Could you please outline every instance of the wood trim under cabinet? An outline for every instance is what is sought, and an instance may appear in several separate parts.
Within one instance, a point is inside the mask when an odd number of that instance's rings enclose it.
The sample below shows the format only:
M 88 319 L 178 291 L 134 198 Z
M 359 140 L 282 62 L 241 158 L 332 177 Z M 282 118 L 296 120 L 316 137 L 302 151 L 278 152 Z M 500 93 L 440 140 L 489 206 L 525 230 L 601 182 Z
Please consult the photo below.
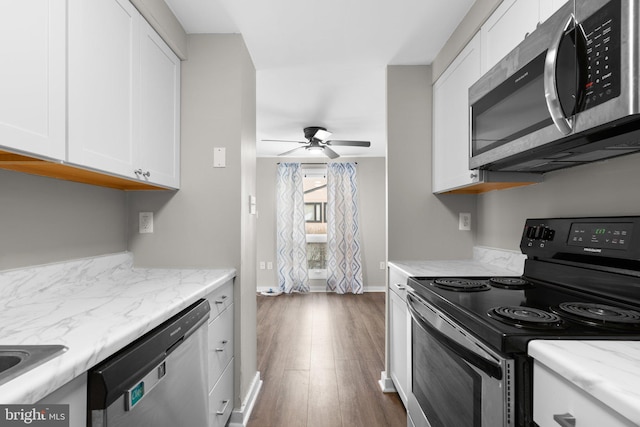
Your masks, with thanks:
M 0 168 L 35 175 L 110 188 L 124 190 L 167 190 L 167 188 L 138 181 L 126 179 L 105 174 L 70 165 L 59 161 L 50 161 L 0 150 Z
M 479 194 L 495 190 L 501 190 L 535 184 L 539 182 L 486 182 L 484 183 L 479 183 L 465 187 L 452 190 L 441 193 L 439 194 Z

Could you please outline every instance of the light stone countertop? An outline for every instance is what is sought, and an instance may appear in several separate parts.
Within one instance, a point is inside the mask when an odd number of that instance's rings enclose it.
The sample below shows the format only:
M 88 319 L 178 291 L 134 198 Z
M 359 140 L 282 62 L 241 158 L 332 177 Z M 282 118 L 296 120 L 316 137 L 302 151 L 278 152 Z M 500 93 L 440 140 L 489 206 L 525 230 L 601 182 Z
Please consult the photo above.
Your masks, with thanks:
M 473 259 L 461 260 L 436 260 L 414 261 L 392 261 L 388 264 L 398 269 L 409 277 L 432 276 L 448 277 L 463 276 L 520 276 L 523 272 L 525 256 L 518 252 L 504 250 L 484 247 L 474 247 L 473 254 Z
M 529 355 L 597 400 L 602 402 L 616 412 L 630 420 L 636 425 L 640 425 L 640 341 L 590 341 L 568 340 L 534 340 L 529 343 L 528 348 Z
M 26 345 L 59 344 L 67 346 L 68 351 L 12 380 L 0 386 L 0 404 L 33 404 L 73 379 L 191 304 L 235 277 L 235 269 L 204 270 L 200 269 L 149 269 L 133 268 L 131 253 L 123 253 L 22 269 L 0 271 L 0 345 Z

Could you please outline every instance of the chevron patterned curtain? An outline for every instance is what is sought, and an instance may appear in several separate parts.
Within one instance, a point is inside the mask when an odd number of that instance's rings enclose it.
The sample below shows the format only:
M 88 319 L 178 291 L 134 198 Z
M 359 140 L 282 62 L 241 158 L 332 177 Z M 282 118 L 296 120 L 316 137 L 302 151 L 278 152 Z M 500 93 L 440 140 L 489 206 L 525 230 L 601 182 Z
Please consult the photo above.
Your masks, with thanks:
M 356 163 L 328 163 L 327 169 L 327 289 L 340 294 L 348 293 L 359 294 L 363 293 L 363 285 L 358 216 L 359 216 L 356 171 Z
M 280 163 L 277 169 L 276 195 L 277 199 L 277 269 L 279 289 L 285 293 L 309 291 L 309 283 L 307 266 L 303 182 L 303 175 L 300 163 Z

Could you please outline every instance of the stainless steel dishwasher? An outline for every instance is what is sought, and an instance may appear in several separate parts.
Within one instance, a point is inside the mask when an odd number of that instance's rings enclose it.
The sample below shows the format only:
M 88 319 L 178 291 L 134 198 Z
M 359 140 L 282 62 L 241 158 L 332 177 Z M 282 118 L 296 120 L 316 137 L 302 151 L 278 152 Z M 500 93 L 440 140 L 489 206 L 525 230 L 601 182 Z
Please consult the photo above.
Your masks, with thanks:
M 209 303 L 203 298 L 88 371 L 88 425 L 92 427 L 176 427 L 203 427 L 208 425 L 207 356 L 207 322 L 210 310 Z

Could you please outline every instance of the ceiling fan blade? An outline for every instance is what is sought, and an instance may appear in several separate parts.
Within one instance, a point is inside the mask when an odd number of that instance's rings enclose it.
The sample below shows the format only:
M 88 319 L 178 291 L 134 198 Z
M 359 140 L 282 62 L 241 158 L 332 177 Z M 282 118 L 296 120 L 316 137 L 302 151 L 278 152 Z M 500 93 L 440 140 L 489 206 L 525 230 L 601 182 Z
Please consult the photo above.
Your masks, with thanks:
M 295 148 L 286 152 L 280 154 L 277 156 L 286 156 L 293 153 L 298 151 L 301 150 L 306 150 L 306 147 L 298 147 L 296 148 Z
M 307 141 L 288 140 L 274 139 L 263 139 L 260 141 L 267 142 L 282 142 L 297 143 L 301 143 L 305 144 L 309 142 Z
M 324 141 L 329 138 L 332 134 L 332 133 L 324 129 L 318 129 L 314 135 L 314 139 L 315 138 L 321 141 Z
M 325 144 L 333 146 L 349 146 L 366 147 L 370 147 L 370 141 L 361 141 L 341 140 L 328 140 L 330 141 L 325 141 Z
M 331 159 L 335 159 L 341 156 L 340 155 L 328 147 L 325 146 L 323 149 L 323 153 L 328 157 Z

